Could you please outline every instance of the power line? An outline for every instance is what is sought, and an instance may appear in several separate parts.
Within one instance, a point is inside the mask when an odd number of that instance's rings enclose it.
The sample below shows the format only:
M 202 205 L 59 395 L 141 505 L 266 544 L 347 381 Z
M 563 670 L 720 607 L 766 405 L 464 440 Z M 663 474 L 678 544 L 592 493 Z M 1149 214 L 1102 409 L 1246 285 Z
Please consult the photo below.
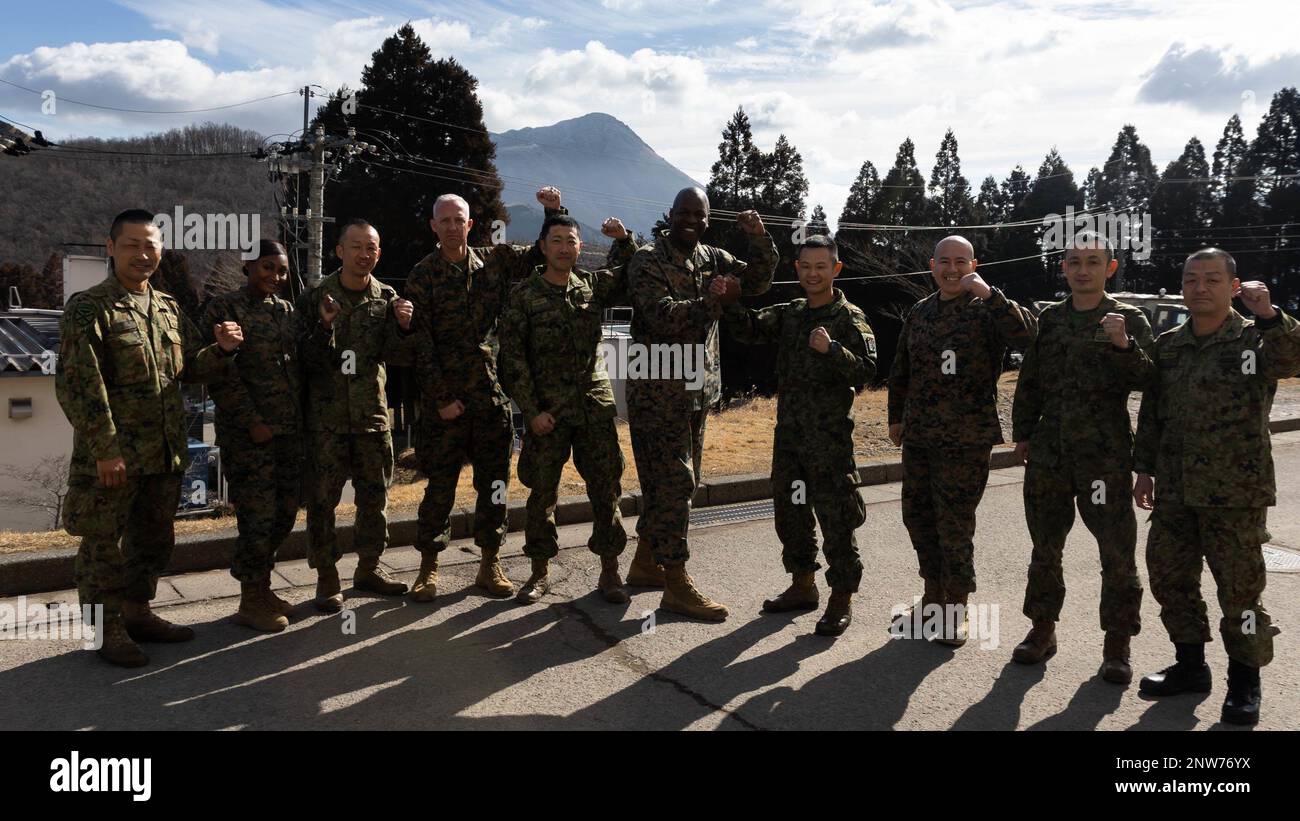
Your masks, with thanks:
M 206 108 L 179 110 L 152 110 L 115 107 L 81 101 L 57 95 L 54 96 L 57 101 L 98 109 L 124 113 L 165 115 L 202 113 L 229 109 L 299 93 L 298 89 L 291 91 L 283 92 L 240 102 Z M 44 96 L 44 92 L 29 88 L 0 78 L 0 82 L 38 96 Z

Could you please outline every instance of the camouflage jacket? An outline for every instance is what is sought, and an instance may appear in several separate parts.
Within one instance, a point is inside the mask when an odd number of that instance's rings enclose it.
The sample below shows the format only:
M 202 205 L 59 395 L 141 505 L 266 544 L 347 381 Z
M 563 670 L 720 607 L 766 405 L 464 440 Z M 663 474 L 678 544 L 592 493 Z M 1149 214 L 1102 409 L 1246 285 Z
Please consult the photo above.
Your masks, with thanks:
M 743 295 L 758 295 L 768 290 L 780 256 L 770 235 L 749 235 L 749 263 L 740 261 L 724 250 L 699 243 L 689 256 L 673 245 L 666 232 L 659 233 L 653 246 L 639 249 L 628 265 L 628 293 L 634 311 L 631 326 L 632 341 L 641 345 L 699 346 L 703 353 L 703 389 L 690 390 L 687 379 L 628 379 L 629 400 L 636 394 L 659 401 L 674 409 L 706 409 L 721 398 L 719 357 L 718 323 L 723 306 L 709 292 L 709 284 L 716 276 L 733 275 L 740 278 Z
M 737 303 L 725 309 L 723 322 L 735 339 L 746 344 L 777 343 L 778 406 L 774 448 L 780 449 L 807 449 L 825 441 L 852 447 L 854 389 L 866 383 L 876 373 L 876 345 L 874 335 L 862 311 L 846 300 L 842 292 L 835 288 L 832 303 L 812 309 L 804 298 L 759 309 L 747 309 Z M 809 336 L 816 327 L 824 327 L 834 343 L 829 353 L 821 354 L 809 345 Z
M 235 357 L 225 356 L 216 345 L 204 345 L 201 333 L 183 313 L 174 297 L 150 287 L 150 315 L 142 314 L 129 293 L 112 274 L 107 280 L 69 298 L 60 323 L 61 345 L 56 378 L 56 396 L 74 430 L 71 474 L 97 476 L 96 461 L 122 457 L 128 476 L 181 472 L 188 464 L 188 445 L 180 381 L 203 382 L 221 379 Z
M 301 331 L 292 303 L 278 296 L 256 298 L 246 287 L 211 299 L 206 308 L 204 320 L 205 337 L 210 337 L 212 326 L 224 321 L 234 321 L 240 325 L 245 339 L 234 362 L 234 377 L 212 385 L 210 391 L 216 406 L 215 424 L 219 444 L 232 431 L 243 433 L 256 424 L 264 424 L 276 435 L 298 433 L 302 425 L 302 383 L 299 367 L 299 342 Z M 248 437 L 240 436 L 236 441 L 244 441 Z
M 365 296 L 353 307 L 336 271 L 301 296 L 297 308 L 301 324 L 301 355 L 307 390 L 304 421 L 307 430 L 340 434 L 381 432 L 389 429 L 386 391 L 387 365 L 409 365 L 418 334 L 402 331 L 396 320 L 392 306 L 397 297 L 396 291 L 372 276 Z M 341 311 L 328 331 L 320 321 L 319 306 L 327 293 L 340 304 Z
M 590 272 L 575 268 L 564 288 L 549 283 L 543 276 L 544 267 L 539 265 L 531 277 L 514 290 L 501 318 L 499 363 L 501 386 L 519 407 L 526 422 L 545 410 L 559 422 L 581 424 L 613 418 L 616 414 L 616 404 L 605 361 L 599 350 L 602 337 L 602 315 L 605 308 L 626 303 L 625 265 L 636 247 L 629 237 L 616 242 L 610 250 L 606 269 Z
M 1155 371 L 1143 395 L 1135 448 L 1135 471 L 1155 475 L 1157 501 L 1212 507 L 1266 507 L 1277 503 L 1269 430 L 1269 416 L 1278 380 L 1300 374 L 1300 322 L 1280 312 L 1272 321 L 1247 320 L 1233 310 L 1218 332 L 1203 340 L 1196 339 L 1191 320 L 1159 336 L 1155 344 Z
M 468 249 L 467 258 L 459 263 L 448 262 L 437 249 L 415 265 L 406 281 L 405 296 L 415 304 L 414 325 L 419 342 L 414 364 L 422 402 L 422 413 L 428 414 L 459 399 L 471 412 L 509 403 L 497 376 L 499 346 L 498 321 L 513 285 L 527 277 L 543 260 L 536 246 L 502 245 Z
M 1106 295 L 1095 309 L 1077 312 L 1069 299 L 1046 306 L 1038 316 L 1038 334 L 1027 351 L 1018 375 L 1013 408 L 1013 441 L 1030 441 L 1030 459 L 1050 467 L 1070 465 L 1102 471 L 1131 470 L 1133 437 L 1128 404 L 1130 392 L 1143 390 L 1154 368 L 1149 355 L 1154 343 L 1150 324 L 1142 310 Z M 1128 334 L 1134 343 L 1128 351 L 1117 350 L 1099 323 L 1108 312 L 1124 315 Z
M 1004 296 L 1000 289 L 994 288 L 987 302 L 967 293 L 943 303 L 937 292 L 919 301 L 906 315 L 890 377 L 888 403 L 888 420 L 891 425 L 901 423 L 904 445 L 944 448 L 986 447 L 1003 441 L 997 406 L 997 384 L 1007 347 L 1024 348 L 1033 340 L 1036 325 L 1032 314 Z

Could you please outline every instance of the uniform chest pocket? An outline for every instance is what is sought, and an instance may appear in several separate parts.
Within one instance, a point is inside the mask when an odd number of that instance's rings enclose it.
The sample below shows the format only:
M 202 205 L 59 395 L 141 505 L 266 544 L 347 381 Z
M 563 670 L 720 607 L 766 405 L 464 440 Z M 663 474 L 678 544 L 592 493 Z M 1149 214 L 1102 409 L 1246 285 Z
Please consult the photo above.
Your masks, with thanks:
M 119 331 L 108 337 L 106 341 L 113 367 L 115 384 L 121 386 L 142 383 L 150 380 L 150 372 L 144 340 L 133 324 L 131 329 Z
M 183 370 L 184 364 L 184 353 L 182 336 L 176 327 L 165 327 L 162 333 L 164 347 L 167 351 L 169 360 L 168 377 L 174 380 L 178 378 Z

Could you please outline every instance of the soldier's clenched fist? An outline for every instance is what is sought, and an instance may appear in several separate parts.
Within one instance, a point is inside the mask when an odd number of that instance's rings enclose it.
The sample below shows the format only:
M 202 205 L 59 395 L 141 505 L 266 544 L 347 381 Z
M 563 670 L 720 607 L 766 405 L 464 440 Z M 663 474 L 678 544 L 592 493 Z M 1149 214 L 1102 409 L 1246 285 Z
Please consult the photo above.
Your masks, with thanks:
M 413 303 L 405 299 L 400 298 L 393 301 L 393 307 L 395 315 L 399 325 L 404 331 L 410 329 L 414 307 Z
M 561 207 L 561 192 L 556 188 L 552 186 L 545 186 L 536 193 L 536 198 L 546 209 L 557 210 Z
M 757 211 L 753 210 L 748 210 L 740 213 L 737 218 L 737 223 L 745 233 L 752 235 L 761 235 L 765 233 L 765 229 L 761 219 Z
M 1277 314 L 1273 307 L 1267 285 L 1259 281 L 1249 281 L 1241 284 L 1237 294 L 1245 306 L 1257 317 L 1261 319 L 1270 319 Z
M 611 217 L 605 220 L 602 225 L 601 231 L 603 235 L 615 239 L 622 239 L 628 236 L 628 232 L 619 219 Z
M 824 327 L 817 327 L 810 333 L 808 345 L 820 353 L 827 353 L 830 349 L 831 343 L 831 339 L 828 333 Z
M 1109 337 L 1114 346 L 1120 348 L 1129 348 L 1129 337 L 1125 318 L 1122 314 L 1114 313 L 1108 313 L 1101 319 L 1100 324 Z
M 322 300 L 319 307 L 320 320 L 326 329 L 331 328 L 333 322 L 339 315 L 341 311 L 341 305 L 331 295 L 326 294 Z
M 548 434 L 554 430 L 555 424 L 555 420 L 553 416 L 547 412 L 541 412 L 530 420 L 530 426 L 534 434 L 540 436 Z
M 990 288 L 984 280 L 974 271 L 962 277 L 960 283 L 962 290 L 982 299 L 988 299 L 992 293 Z
M 228 353 L 235 351 L 243 343 L 243 333 L 237 322 L 227 321 L 214 325 L 213 332 L 215 340 L 221 349 Z
M 714 277 L 709 284 L 709 292 L 725 307 L 738 301 L 741 295 L 741 288 L 739 279 L 734 276 L 727 275 Z

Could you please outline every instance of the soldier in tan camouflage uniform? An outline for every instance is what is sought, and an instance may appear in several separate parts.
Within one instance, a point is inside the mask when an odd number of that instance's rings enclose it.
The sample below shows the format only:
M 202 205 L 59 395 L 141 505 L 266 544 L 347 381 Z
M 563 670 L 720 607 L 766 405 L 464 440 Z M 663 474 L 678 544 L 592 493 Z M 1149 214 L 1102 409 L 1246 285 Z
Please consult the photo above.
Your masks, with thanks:
M 315 605 L 324 612 L 337 612 L 343 605 L 336 563 L 341 554 L 335 531 L 335 511 L 348 478 L 354 487 L 356 512 L 353 546 L 360 558 L 352 587 L 390 596 L 406 593 L 406 586 L 392 578 L 378 562 L 389 541 L 386 520 L 387 490 L 393 475 L 393 451 L 385 388 L 388 364 L 409 364 L 416 336 L 411 331 L 413 305 L 372 275 L 381 255 L 379 233 L 365 221 L 357 220 L 342 226 L 336 251 L 343 267 L 302 296 L 297 309 L 302 323 L 302 358 L 308 391 L 305 410 L 308 462 L 308 520 L 309 564 L 318 571 Z
M 1161 606 L 1161 619 L 1176 649 L 1176 664 L 1141 679 L 1140 692 L 1155 696 L 1211 691 L 1211 672 L 1204 660 L 1204 644 L 1210 640 L 1209 620 L 1200 588 L 1203 557 L 1213 574 L 1223 616 L 1218 626 L 1229 658 L 1227 692 L 1221 716 L 1226 723 L 1251 724 L 1258 722 L 1261 698 L 1260 669 L 1272 660 L 1275 628 L 1261 600 L 1266 578 L 1261 545 L 1268 540 L 1267 509 L 1277 501 L 1269 432 L 1269 415 L 1278 380 L 1300 374 L 1300 323 L 1274 306 L 1263 282 L 1239 282 L 1233 257 L 1213 247 L 1190 255 L 1184 265 L 1182 294 L 1192 317 L 1180 327 L 1162 334 L 1155 343 L 1156 372 L 1143 395 L 1135 448 L 1136 484 L 1133 492 L 1138 506 L 1153 511 L 1147 546 L 1147 565 L 1152 593 Z M 1256 318 L 1250 321 L 1231 308 L 1234 294 Z
M 107 243 L 111 275 L 103 282 L 71 297 L 61 319 L 61 347 L 56 379 L 57 398 L 74 430 L 73 454 L 63 517 L 68 533 L 82 537 L 75 572 L 81 605 L 103 605 L 97 626 L 101 657 L 114 664 L 135 668 L 149 661 L 135 642 L 173 642 L 193 639 L 193 630 L 167 622 L 151 612 L 149 603 L 174 548 L 174 516 L 180 500 L 181 479 L 188 453 L 180 380 L 200 382 L 223 378 L 243 335 L 235 322 L 225 322 L 212 329 L 217 344 L 204 346 L 201 335 L 171 296 L 151 288 L 149 280 L 158 268 L 162 250 L 161 234 L 149 212 L 136 209 L 120 213 L 113 222 Z
M 542 230 L 542 251 L 547 261 L 513 292 L 501 319 L 499 366 L 502 386 L 518 405 L 527 424 L 518 467 L 520 481 L 531 490 L 527 504 L 525 555 L 532 560 L 532 575 L 516 596 L 521 603 L 536 603 L 548 589 L 548 562 L 559 553 L 554 512 L 562 470 L 572 450 L 574 464 L 585 483 L 594 521 L 588 547 L 601 558 L 602 569 L 597 587 L 607 601 L 623 604 L 630 600 L 618 572 L 618 559 L 627 541 L 619 509 L 623 457 L 614 420 L 617 412 L 613 391 L 600 349 L 603 310 L 626 301 L 624 267 L 636 246 L 618 219 L 606 220 L 601 232 L 614 239 L 605 269 L 592 272 L 575 268 L 582 246 L 578 223 L 566 215 L 547 217 Z
M 241 596 L 235 620 L 258 631 L 279 632 L 286 628 L 291 605 L 270 591 L 276 551 L 293 528 L 300 502 L 303 459 L 301 392 L 298 351 L 300 331 L 292 303 L 279 296 L 290 274 L 287 252 L 279 242 L 262 240 L 256 258 L 243 264 L 247 287 L 213 298 L 205 308 L 205 328 L 230 320 L 239 324 L 245 337 L 232 377 L 213 385 L 210 390 L 216 406 L 215 429 L 239 529 L 230 573 L 241 583 Z
M 699 485 L 703 438 L 708 410 L 720 397 L 718 322 L 724 306 L 744 295 L 766 292 L 780 258 L 756 211 L 740 213 L 738 223 L 749 238 L 750 263 L 741 262 L 724 250 L 699 243 L 708 226 L 710 211 L 706 193 L 696 187 L 678 192 L 669 215 L 670 229 L 656 237 L 654 246 L 638 250 L 628 267 L 629 297 L 634 309 L 631 329 L 633 342 L 658 359 L 655 350 L 673 351 L 681 362 L 702 360 L 702 385 L 691 387 L 683 366 L 681 376 L 654 374 L 658 379 L 629 377 L 626 385 L 630 431 L 644 507 L 637 524 L 639 542 L 627 579 L 629 586 L 665 587 L 662 609 L 697 618 L 718 621 L 726 619 L 727 609 L 698 592 L 684 566 L 689 557 L 687 534 L 692 497 Z M 722 276 L 728 284 L 722 298 L 710 291 L 711 280 Z
M 935 640 L 958 647 L 966 642 L 968 624 L 965 611 L 969 594 L 976 589 L 972 540 L 975 529 L 975 513 L 987 483 L 991 446 L 1003 441 L 996 405 L 997 384 L 1007 346 L 1023 348 L 1033 340 L 1033 315 L 984 282 L 977 272 L 972 245 L 959 235 L 941 239 L 929 264 L 939 291 L 917 303 L 906 315 L 891 373 L 888 402 L 889 435 L 894 444 L 902 444 L 903 479 L 903 519 L 917 553 L 924 586 L 920 606 L 951 605 L 944 629 Z M 910 610 L 895 618 L 906 621 L 912 618 Z
M 507 492 L 514 435 L 510 404 L 497 379 L 498 319 L 512 286 L 531 274 L 542 258 L 535 246 L 502 244 L 471 249 L 467 242 L 473 223 L 466 200 L 456 195 L 444 195 L 435 200 L 430 225 L 440 241 L 436 250 L 415 265 L 407 278 L 405 292 L 416 306 L 418 349 L 414 363 L 421 396 L 417 457 L 428 481 L 418 514 L 416 545 L 421 554 L 421 565 L 411 590 L 413 600 L 429 603 L 436 598 L 438 557 L 450 542 L 450 514 L 462 465 L 470 461 L 477 498 L 474 520 L 474 540 L 482 555 L 475 584 L 497 598 L 511 595 L 515 589 L 500 565 L 499 552 L 506 530 Z M 546 186 L 536 193 L 548 216 L 562 212 L 560 191 Z
M 1087 233 L 1066 250 L 1062 266 L 1073 296 L 1044 308 L 1038 316 L 1038 333 L 1019 370 L 1013 410 L 1013 435 L 1020 457 L 1028 461 L 1023 489 L 1026 519 L 1034 547 L 1022 611 L 1034 622 L 1031 631 L 1013 653 L 1013 660 L 1027 665 L 1040 662 L 1056 653 L 1055 629 L 1066 593 L 1061 556 L 1077 507 L 1086 527 L 1097 538 L 1102 568 L 1100 619 L 1105 636 L 1101 674 L 1105 680 L 1126 685 L 1130 681 L 1129 638 L 1139 632 L 1142 589 L 1136 569 L 1136 520 L 1132 504 L 1132 434 L 1128 403 L 1130 392 L 1144 388 L 1153 367 L 1147 354 L 1154 341 L 1147 317 L 1139 308 L 1115 301 L 1104 288 L 1119 266 L 1106 240 Z
M 849 302 L 832 284 L 842 267 L 834 240 L 814 235 L 801 246 L 795 268 L 807 298 L 754 310 L 734 304 L 726 309 L 723 322 L 734 338 L 746 344 L 777 343 L 778 408 L 773 452 L 772 479 L 776 530 L 783 546 L 782 560 L 793 581 L 787 590 L 762 605 L 767 613 L 817 608 L 819 599 L 814 577 L 818 568 L 815 523 L 820 523 L 828 565 L 827 580 L 832 592 L 826 611 L 815 627 L 816 634 L 840 636 L 851 622 L 850 596 L 857 591 L 862 573 L 855 532 L 865 522 L 865 504 L 859 492 L 853 450 L 853 403 L 856 389 L 876 374 L 876 340 L 863 312 Z M 716 279 L 711 287 L 720 296 L 725 284 Z

